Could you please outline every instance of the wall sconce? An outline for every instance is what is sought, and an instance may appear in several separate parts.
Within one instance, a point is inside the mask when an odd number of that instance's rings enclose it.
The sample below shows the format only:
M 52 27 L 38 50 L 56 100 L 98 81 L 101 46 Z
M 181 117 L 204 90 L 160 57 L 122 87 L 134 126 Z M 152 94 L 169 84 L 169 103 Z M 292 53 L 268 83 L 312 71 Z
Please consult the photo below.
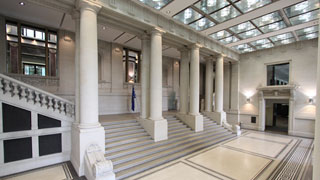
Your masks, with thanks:
M 119 47 L 117 47 L 113 50 L 117 53 L 120 53 L 121 51 Z

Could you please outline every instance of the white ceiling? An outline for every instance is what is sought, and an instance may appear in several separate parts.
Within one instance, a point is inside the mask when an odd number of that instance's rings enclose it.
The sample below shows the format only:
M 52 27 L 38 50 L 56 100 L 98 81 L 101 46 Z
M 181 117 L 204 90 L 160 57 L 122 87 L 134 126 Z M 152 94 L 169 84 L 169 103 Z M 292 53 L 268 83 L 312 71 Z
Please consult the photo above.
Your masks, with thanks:
M 25 6 L 18 5 L 21 0 L 0 0 L 0 14 L 8 18 L 9 19 L 23 21 L 33 24 L 52 28 L 57 29 L 61 29 L 70 31 L 74 32 L 75 23 L 70 15 L 31 3 L 25 1 Z M 118 43 L 123 45 L 137 50 L 141 50 L 141 40 L 136 36 L 102 24 L 98 24 L 98 38 L 105 41 Z M 180 56 L 179 52 L 172 48 L 167 50 L 163 51 L 163 55 L 175 58 L 179 58 Z M 169 47 L 164 45 L 165 49 Z

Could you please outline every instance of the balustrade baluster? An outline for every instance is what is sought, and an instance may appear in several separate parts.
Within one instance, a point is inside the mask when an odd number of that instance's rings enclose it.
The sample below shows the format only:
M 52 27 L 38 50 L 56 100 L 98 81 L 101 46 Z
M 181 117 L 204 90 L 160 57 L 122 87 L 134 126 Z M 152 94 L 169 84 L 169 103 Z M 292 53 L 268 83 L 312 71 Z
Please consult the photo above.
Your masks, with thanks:
M 27 99 L 26 88 L 22 86 L 18 86 L 20 87 L 20 99 L 24 99 L 23 98 Z
M 52 99 L 53 101 L 52 97 L 48 96 L 48 109 L 51 108 L 53 108 L 53 104 Z
M 5 93 L 10 93 L 11 92 L 11 88 L 10 81 L 6 80 L 4 80 L 5 87 L 4 90 Z
M 41 106 L 47 106 L 47 100 L 45 95 L 43 94 L 41 94 Z
M 12 90 L 13 88 L 11 95 L 12 97 L 16 96 L 19 96 L 19 85 L 15 83 L 12 83 Z
M 65 113 L 65 103 L 61 101 L 60 102 L 60 113 Z
M 56 99 L 54 99 L 54 107 L 53 107 L 55 112 L 55 110 L 59 110 L 59 103 L 58 105 L 59 101 Z
M 35 93 L 35 100 L 34 104 L 38 104 L 41 105 L 40 93 L 39 95 L 39 93 L 35 91 L 34 95 Z
M 0 92 L 4 93 L 4 89 L 2 88 L 4 88 L 3 81 L 3 80 L 4 79 L 0 78 Z

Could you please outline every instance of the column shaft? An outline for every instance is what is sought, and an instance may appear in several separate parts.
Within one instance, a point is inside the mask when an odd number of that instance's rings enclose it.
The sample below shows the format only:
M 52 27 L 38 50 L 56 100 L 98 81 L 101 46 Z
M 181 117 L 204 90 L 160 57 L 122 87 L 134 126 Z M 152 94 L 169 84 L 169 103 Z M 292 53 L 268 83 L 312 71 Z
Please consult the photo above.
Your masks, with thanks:
M 205 93 L 205 111 L 208 112 L 212 112 L 212 103 L 213 85 L 213 63 L 212 59 L 207 59 L 206 62 L 206 76 Z
M 316 111 L 315 130 L 314 149 L 314 153 L 313 170 L 313 179 L 318 179 L 320 176 L 320 46 L 318 46 L 318 52 L 317 71 L 317 84 L 316 93 L 317 91 L 316 98 Z M 318 38 L 318 44 L 320 44 L 320 38 Z M 320 30 L 320 26 L 319 24 L 319 28 Z M 320 36 L 320 32 L 319 30 L 319 34 Z
M 199 84 L 200 76 L 200 70 L 199 51 L 199 46 L 195 45 L 194 45 L 191 50 L 190 63 L 191 61 L 190 68 L 190 109 L 189 113 L 192 115 L 198 115 L 199 113 L 199 94 L 200 82 Z
M 150 66 L 150 40 L 148 36 L 146 34 L 143 38 L 142 36 L 142 52 L 141 71 L 141 111 L 140 116 L 145 119 L 149 117 L 150 114 L 149 109 L 149 91 L 150 83 L 149 85 L 150 80 L 149 78 L 150 74 L 149 70 Z
M 80 120 L 80 80 L 80 58 L 80 13 L 78 12 L 74 12 L 73 17 L 73 18 L 75 21 L 75 124 L 79 124 Z
M 98 58 L 97 35 L 97 13 L 91 9 L 87 8 L 81 8 L 80 31 L 80 127 L 83 128 L 97 127 L 100 126 L 98 119 Z
M 150 67 L 150 119 L 154 120 L 158 120 L 163 119 L 162 114 L 162 36 L 161 32 L 154 30 L 151 34 L 151 51 L 150 58 L 151 56 Z
M 189 51 L 186 49 L 182 50 L 181 49 L 180 72 L 180 113 L 183 114 L 187 114 L 188 110 L 189 103 L 188 102 L 189 84 Z
M 223 56 L 220 55 L 217 59 L 216 62 L 216 67 L 215 84 L 215 111 L 218 112 L 223 112 L 223 70 L 224 66 L 223 62 L 224 60 Z

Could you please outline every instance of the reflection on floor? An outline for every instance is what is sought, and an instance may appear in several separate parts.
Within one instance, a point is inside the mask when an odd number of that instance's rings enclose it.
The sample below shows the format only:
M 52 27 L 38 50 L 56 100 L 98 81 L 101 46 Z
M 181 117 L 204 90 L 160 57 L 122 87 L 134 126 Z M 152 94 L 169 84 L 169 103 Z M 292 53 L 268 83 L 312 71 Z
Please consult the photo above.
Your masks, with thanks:
M 214 179 L 231 180 L 235 179 L 238 180 L 264 180 L 266 179 L 271 180 L 275 179 L 280 180 L 307 180 L 311 179 L 311 158 L 313 139 L 308 139 L 258 132 L 252 131 L 248 131 L 241 136 L 211 147 L 150 170 L 139 174 L 128 179 L 159 180 L 171 179 L 178 180 L 184 180 L 205 179 L 216 180 Z

